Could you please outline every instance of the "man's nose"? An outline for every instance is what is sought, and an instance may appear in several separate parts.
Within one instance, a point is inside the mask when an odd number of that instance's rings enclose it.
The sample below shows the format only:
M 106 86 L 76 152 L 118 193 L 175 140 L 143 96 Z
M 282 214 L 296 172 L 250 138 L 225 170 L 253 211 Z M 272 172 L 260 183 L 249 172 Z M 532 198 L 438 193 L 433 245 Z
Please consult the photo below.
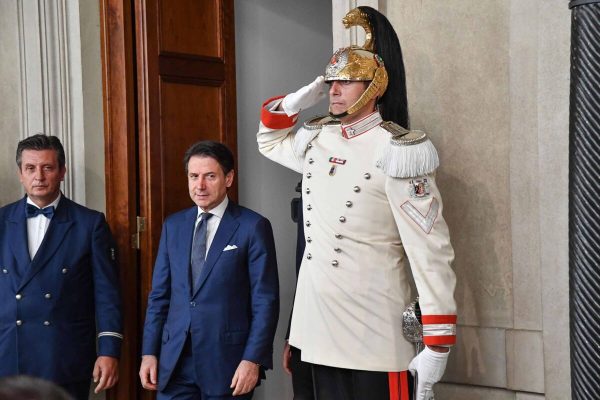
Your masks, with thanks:
M 329 95 L 331 96 L 335 95 L 339 95 L 340 91 L 339 90 L 340 86 L 338 81 L 332 81 L 329 90 Z
M 37 180 L 43 180 L 44 178 L 44 172 L 42 168 L 37 168 L 35 169 L 34 178 Z

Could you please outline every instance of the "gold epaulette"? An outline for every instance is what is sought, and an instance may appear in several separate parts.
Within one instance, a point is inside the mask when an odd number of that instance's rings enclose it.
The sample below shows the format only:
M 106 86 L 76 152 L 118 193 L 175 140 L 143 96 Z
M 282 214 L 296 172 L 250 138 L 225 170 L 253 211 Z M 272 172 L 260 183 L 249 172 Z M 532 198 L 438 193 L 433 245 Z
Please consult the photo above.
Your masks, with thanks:
M 321 128 L 326 125 L 335 125 L 340 124 L 340 121 L 332 117 L 327 115 L 328 116 L 318 116 L 311 119 L 305 121 L 303 125 L 305 129 L 312 130 L 322 129 Z

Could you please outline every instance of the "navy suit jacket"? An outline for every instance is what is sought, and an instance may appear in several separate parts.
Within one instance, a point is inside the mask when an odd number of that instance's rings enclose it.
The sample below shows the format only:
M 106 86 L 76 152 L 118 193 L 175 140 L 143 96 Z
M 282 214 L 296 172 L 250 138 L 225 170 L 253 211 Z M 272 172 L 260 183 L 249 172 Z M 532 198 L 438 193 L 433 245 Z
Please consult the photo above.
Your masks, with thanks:
M 242 359 L 260 364 L 263 369 L 272 368 L 273 342 L 279 314 L 279 291 L 276 258 L 272 229 L 268 220 L 255 212 L 230 202 L 218 227 L 201 273 L 199 287 L 192 293 L 189 275 L 193 232 L 198 210 L 195 206 L 172 215 L 164 221 L 153 277 L 152 290 L 149 297 L 144 332 L 142 355 L 157 355 L 159 362 L 158 389 L 163 390 L 171 377 L 186 341 L 186 336 L 190 335 L 196 375 L 203 392 L 209 395 L 231 395 L 230 383 L 235 371 Z
M 120 295 L 113 239 L 103 214 L 84 207 L 62 196 L 42 243 L 33 260 L 30 260 L 25 212 L 26 198 L 0 208 L 0 376 L 27 374 L 62 383 L 89 381 L 97 354 L 118 357 L 120 353 L 122 326 Z

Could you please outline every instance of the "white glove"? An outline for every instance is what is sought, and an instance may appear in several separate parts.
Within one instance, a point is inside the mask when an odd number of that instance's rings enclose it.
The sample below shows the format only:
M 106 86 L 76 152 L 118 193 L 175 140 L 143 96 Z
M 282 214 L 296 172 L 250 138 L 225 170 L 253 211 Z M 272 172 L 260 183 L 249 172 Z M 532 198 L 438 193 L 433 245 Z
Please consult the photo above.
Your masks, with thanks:
M 293 93 L 286 95 L 281 104 L 283 109 L 288 116 L 295 115 L 301 111 L 311 107 L 318 103 L 321 100 L 326 97 L 328 91 L 323 76 L 319 76 L 311 83 L 305 86 Z
M 415 400 L 428 400 L 433 398 L 433 385 L 441 379 L 446 367 L 448 357 L 450 352 L 443 353 L 434 351 L 425 346 L 424 350 L 417 355 L 410 363 L 408 368 L 412 375 L 417 377 L 417 388 Z

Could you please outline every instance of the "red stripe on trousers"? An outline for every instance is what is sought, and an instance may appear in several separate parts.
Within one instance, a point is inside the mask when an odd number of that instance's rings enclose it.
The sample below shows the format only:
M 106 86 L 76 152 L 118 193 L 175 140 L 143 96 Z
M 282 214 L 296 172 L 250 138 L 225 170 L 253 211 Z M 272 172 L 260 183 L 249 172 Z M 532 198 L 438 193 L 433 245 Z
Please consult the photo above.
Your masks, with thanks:
M 401 372 L 389 372 L 388 376 L 390 395 L 390 400 L 410 400 L 409 396 L 408 385 L 408 371 L 403 371 Z
M 400 400 L 410 400 L 409 396 L 408 373 L 407 371 L 402 371 L 401 373 L 400 371 L 401 389 L 401 395 Z

